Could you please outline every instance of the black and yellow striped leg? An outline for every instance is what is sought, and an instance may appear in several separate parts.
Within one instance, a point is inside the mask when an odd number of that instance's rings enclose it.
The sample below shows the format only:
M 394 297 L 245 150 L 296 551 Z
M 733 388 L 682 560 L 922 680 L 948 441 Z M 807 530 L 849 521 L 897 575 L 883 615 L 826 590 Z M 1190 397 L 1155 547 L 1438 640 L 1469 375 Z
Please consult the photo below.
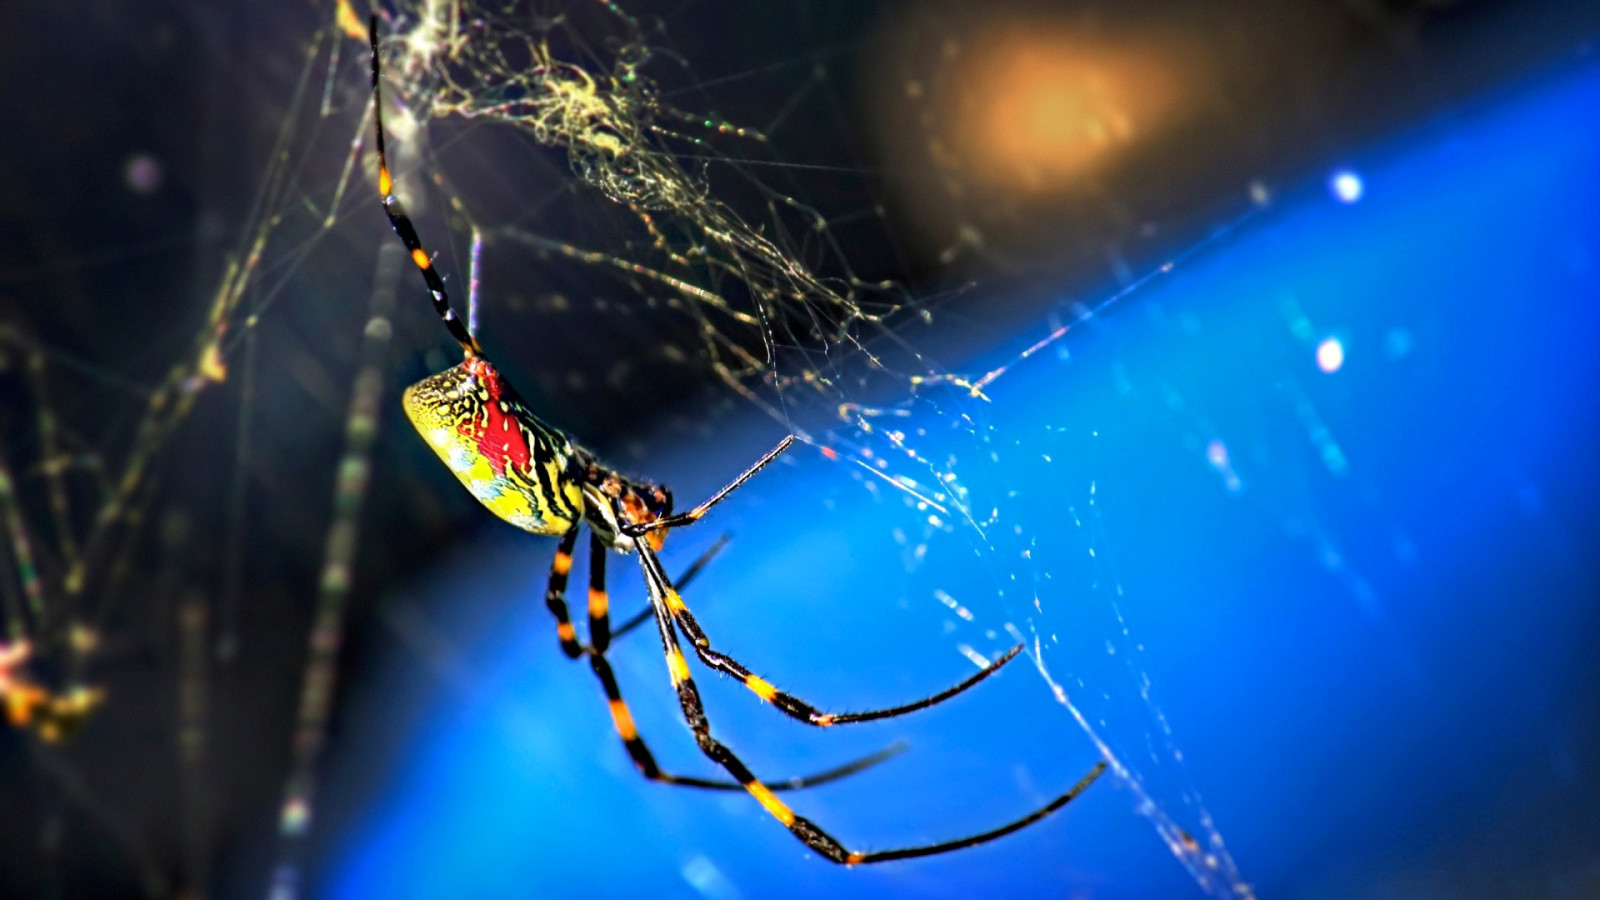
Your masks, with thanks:
M 429 290 L 435 311 L 468 356 L 480 355 L 481 351 L 475 339 L 451 307 L 445 287 L 403 206 L 393 192 L 394 182 L 387 160 L 385 136 L 382 121 L 381 79 L 378 40 L 378 17 L 374 13 L 369 19 L 370 62 L 374 109 L 376 148 L 379 163 L 378 188 L 384 209 L 393 229 L 403 242 L 413 263 L 419 270 Z
M 609 647 L 611 636 L 609 621 L 609 603 L 605 583 L 606 557 L 610 547 L 592 529 L 589 556 L 589 585 L 588 592 L 589 644 L 595 654 L 604 654 Z
M 654 531 L 682 527 L 697 521 L 716 505 L 773 461 L 793 444 L 795 437 L 790 434 L 743 472 L 711 497 L 688 512 L 664 517 L 648 523 L 625 525 L 621 529 L 628 537 L 639 537 Z
M 703 779 L 663 772 L 639 735 L 630 711 L 623 699 L 613 671 L 604 655 L 610 628 L 605 585 L 606 545 L 591 531 L 589 612 L 590 618 L 590 646 L 581 649 L 589 658 L 592 668 L 602 687 L 615 728 L 636 768 L 650 781 L 714 790 L 744 790 L 743 783 Z M 796 777 L 764 785 L 770 791 L 796 790 L 824 784 L 858 772 L 884 761 L 904 750 L 904 745 L 897 743 L 881 751 L 814 775 Z M 568 555 L 562 573 L 570 569 L 570 554 L 577 529 L 564 538 L 557 556 Z M 565 604 L 557 615 L 564 628 L 563 634 L 570 634 L 571 628 L 564 618 Z
M 995 840 L 1043 819 L 1064 806 L 1094 782 L 1106 769 L 1105 761 L 1098 763 L 1072 789 L 1027 815 L 994 829 L 950 841 L 886 851 L 870 852 L 851 851 L 813 822 L 798 815 L 774 793 L 769 785 L 760 781 L 728 748 L 713 737 L 697 688 L 691 676 L 665 602 L 670 587 L 656 573 L 641 554 L 641 562 L 650 591 L 671 681 L 679 697 L 681 709 L 703 753 L 727 772 L 776 819 L 804 844 L 830 861 L 846 865 L 865 864 L 941 854 Z
M 648 546 L 640 544 L 641 562 L 654 583 L 659 585 L 661 601 L 677 626 L 681 628 L 702 662 L 713 669 L 736 678 L 749 690 L 790 717 L 814 726 L 821 727 L 890 718 L 927 708 L 949 699 L 975 686 L 1015 658 L 1022 648 L 1020 643 L 963 681 L 934 695 L 909 703 L 882 709 L 851 713 L 827 713 L 800 699 L 780 690 L 730 657 L 715 650 L 678 593 L 667 580 L 658 558 Z
M 565 598 L 569 575 L 573 560 L 573 553 L 580 529 L 575 527 L 562 537 L 551 566 L 545 603 L 556 619 L 558 636 L 562 652 L 570 659 L 576 659 L 583 654 L 583 649 L 577 640 L 575 630 L 570 618 Z
M 731 534 L 724 533 L 681 574 L 671 582 L 680 592 L 686 590 L 690 584 L 731 539 Z M 614 629 L 611 635 L 613 639 L 619 639 L 632 632 L 652 618 L 653 608 L 647 605 Z
M 599 653 L 589 653 L 591 668 L 601 683 L 615 728 L 635 766 L 646 779 L 656 782 L 712 790 L 735 791 L 746 789 L 744 782 L 715 780 L 676 775 L 661 770 L 645 743 L 638 733 L 630 711 L 621 695 L 619 685 L 607 660 Z M 760 785 L 765 791 L 776 792 L 804 789 L 828 783 L 862 771 L 903 752 L 905 744 L 895 744 L 881 751 L 823 772 Z
M 602 654 L 607 651 L 611 638 L 620 637 L 635 629 L 650 617 L 652 611 L 648 607 L 630 618 L 614 631 L 609 627 L 608 598 L 605 586 L 605 566 L 609 548 L 591 531 L 588 608 L 589 612 L 590 646 Z M 546 598 L 547 605 L 556 618 L 558 636 L 563 653 L 570 659 L 577 659 L 585 650 L 578 641 L 565 598 L 579 529 L 575 528 L 563 537 L 552 562 Z M 675 583 L 686 586 L 731 538 L 725 534 L 692 564 Z

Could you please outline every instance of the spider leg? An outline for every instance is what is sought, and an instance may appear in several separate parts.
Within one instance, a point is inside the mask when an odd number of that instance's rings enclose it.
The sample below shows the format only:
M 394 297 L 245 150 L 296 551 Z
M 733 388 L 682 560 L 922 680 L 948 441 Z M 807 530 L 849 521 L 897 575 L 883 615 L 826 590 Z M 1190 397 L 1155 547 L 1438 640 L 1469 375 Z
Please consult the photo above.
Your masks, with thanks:
M 658 558 L 647 545 L 639 544 L 641 563 L 651 581 L 653 596 L 659 592 L 659 601 L 676 624 L 689 639 L 696 654 L 707 666 L 736 678 L 749 690 L 790 717 L 814 726 L 823 727 L 895 717 L 930 707 L 964 692 L 990 676 L 1016 657 L 1023 646 L 1019 644 L 958 684 L 923 699 L 887 708 L 853 713 L 825 713 L 799 698 L 780 690 L 730 657 L 715 650 L 678 593 L 667 580 Z
M 647 523 L 622 525 L 622 532 L 629 537 L 638 537 L 653 531 L 683 527 L 700 519 L 712 507 L 724 499 L 770 463 L 793 444 L 795 437 L 791 434 L 710 498 L 688 512 L 660 518 Z
M 606 557 L 608 547 L 598 534 L 591 530 L 589 565 L 588 611 L 589 619 L 589 641 L 593 653 L 603 655 L 610 645 L 611 633 L 609 622 L 609 603 L 605 585 Z
M 630 711 L 621 695 L 619 686 L 609 662 L 600 653 L 588 652 L 590 663 L 606 697 L 615 728 L 635 766 L 643 777 L 654 782 L 711 790 L 730 791 L 747 790 L 743 782 L 716 780 L 677 775 L 661 769 L 638 732 Z M 904 743 L 897 743 L 872 754 L 816 774 L 759 784 L 759 788 L 771 792 L 798 790 L 817 786 L 841 779 L 876 765 L 904 751 Z
M 686 590 L 688 586 L 731 539 L 731 535 L 725 533 L 693 562 L 682 574 L 672 582 L 680 591 Z M 626 620 L 613 631 L 612 638 L 619 639 L 638 628 L 651 618 L 654 609 L 648 605 Z
M 650 617 L 652 611 L 648 606 L 634 615 L 613 631 L 609 628 L 608 601 L 605 586 L 605 560 L 608 550 L 596 537 L 591 541 L 590 556 L 589 615 L 591 644 L 598 652 L 605 652 L 611 639 L 619 638 L 634 630 Z M 546 596 L 547 605 L 557 621 L 557 632 L 562 652 L 570 659 L 577 659 L 585 650 L 577 640 L 565 597 L 579 529 L 575 528 L 563 536 L 552 562 Z M 676 582 L 681 587 L 686 587 L 731 538 L 725 534 L 694 562 Z
M 758 780 L 739 758 L 713 737 L 703 705 L 681 649 L 667 605 L 670 588 L 659 575 L 659 562 L 653 570 L 641 554 L 641 563 L 651 595 L 656 620 L 673 686 L 679 696 L 680 706 L 702 752 L 726 771 L 774 818 L 787 827 L 794 836 L 810 848 L 832 862 L 848 865 L 873 863 L 940 854 L 992 841 L 1039 821 L 1064 806 L 1084 790 L 1105 771 L 1106 763 L 1101 760 L 1070 790 L 1030 813 L 997 828 L 953 840 L 887 851 L 869 852 L 852 851 L 814 823 L 798 815 L 777 797 L 769 785 Z
M 609 662 L 605 659 L 606 637 L 610 632 L 605 582 L 606 546 L 591 530 L 589 609 L 591 633 L 590 645 L 577 651 L 587 656 L 606 697 L 613 724 L 635 766 L 645 778 L 652 781 L 713 790 L 742 790 L 741 783 L 682 776 L 662 771 L 638 732 Z M 795 790 L 824 784 L 864 770 L 903 751 L 905 744 L 895 744 L 881 751 L 823 772 L 766 784 L 765 788 L 772 791 Z M 577 528 L 563 538 L 552 574 L 560 571 L 562 575 L 560 587 L 565 588 L 565 573 L 571 566 L 570 554 Z M 561 603 L 557 617 L 565 651 L 572 627 L 565 619 L 565 604 Z M 564 553 L 567 559 L 564 565 L 559 563 Z
M 413 263 L 419 269 L 430 292 L 436 313 L 468 356 L 478 356 L 481 352 L 478 344 L 451 307 L 443 281 L 433 267 L 432 262 L 402 204 L 393 192 L 393 179 L 388 166 L 382 118 L 380 63 L 378 44 L 378 17 L 374 12 L 369 19 L 370 57 L 377 155 L 379 163 L 378 188 L 384 209 L 393 229 L 403 242 Z
M 557 621 L 557 633 L 562 652 L 570 659 L 576 659 L 583 654 L 583 649 L 577 641 L 574 627 L 571 623 L 565 598 L 569 574 L 572 564 L 572 555 L 579 531 L 576 526 L 562 537 L 551 566 L 545 602 Z

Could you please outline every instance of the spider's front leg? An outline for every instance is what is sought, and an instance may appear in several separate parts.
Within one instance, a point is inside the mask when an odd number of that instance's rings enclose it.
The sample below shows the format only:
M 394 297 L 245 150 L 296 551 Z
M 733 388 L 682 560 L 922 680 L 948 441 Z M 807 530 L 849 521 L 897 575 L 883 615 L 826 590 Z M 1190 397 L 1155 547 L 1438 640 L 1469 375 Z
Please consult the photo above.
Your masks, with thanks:
M 627 523 L 622 526 L 622 533 L 631 538 L 639 538 L 654 531 L 669 530 L 686 526 L 699 520 L 712 508 L 773 461 L 793 444 L 796 439 L 792 434 L 786 437 L 738 476 L 708 499 L 688 512 L 668 516 L 651 521 Z

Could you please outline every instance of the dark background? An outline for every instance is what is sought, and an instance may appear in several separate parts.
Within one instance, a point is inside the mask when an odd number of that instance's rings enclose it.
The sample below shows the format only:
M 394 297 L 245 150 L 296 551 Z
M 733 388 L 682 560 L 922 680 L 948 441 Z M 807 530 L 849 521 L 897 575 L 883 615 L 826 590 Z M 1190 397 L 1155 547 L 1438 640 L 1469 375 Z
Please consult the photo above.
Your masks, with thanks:
M 361 180 L 335 210 L 325 208 L 359 123 L 366 89 L 361 45 L 346 40 L 331 78 L 326 58 L 310 68 L 306 104 L 292 104 L 312 35 L 334 16 L 329 3 L 22 2 L 0 11 L 0 434 L 41 545 L 50 602 L 64 597 L 42 471 L 39 406 L 53 413 L 77 454 L 116 476 L 126 465 L 150 396 L 174 364 L 192 357 L 217 285 L 253 237 L 265 172 L 282 174 L 261 201 L 265 216 L 281 216 L 247 297 L 260 316 L 250 341 L 229 343 L 229 380 L 206 388 L 157 452 L 135 516 L 85 590 L 82 605 L 101 639 L 83 674 L 110 697 L 78 741 L 48 747 L 19 732 L 0 735 L 0 891 L 26 896 L 257 895 L 266 892 L 344 426 L 379 245 L 393 238 Z M 1584 2 L 1072 3 L 998 4 L 1096 35 L 1182 34 L 1212 75 L 1187 118 L 1076 189 L 1016 200 L 959 171 L 970 191 L 931 212 L 924 195 L 941 177 L 920 144 L 882 137 L 915 130 L 905 104 L 883 99 L 905 70 L 943 70 L 937 48 L 977 14 L 954 5 L 785 2 L 755 6 L 708 1 L 629 5 L 689 65 L 674 103 L 758 128 L 789 108 L 766 153 L 793 166 L 747 167 L 770 186 L 834 214 L 871 209 L 865 225 L 838 225 L 850 266 L 865 279 L 893 278 L 956 329 L 932 329 L 920 338 L 949 355 L 995 345 L 1074 291 L 1150 267 L 1246 209 L 1251 182 L 1272 186 L 1330 169 L 1370 140 L 1583 53 L 1600 29 L 1600 9 Z M 661 350 L 695 345 L 681 318 L 643 303 L 616 312 L 641 290 L 547 256 L 491 246 L 484 317 L 490 344 L 549 418 L 612 457 L 636 465 L 640 434 L 670 441 L 704 436 L 739 405 L 703 366 Z M 496 528 L 403 426 L 391 393 L 384 409 L 338 667 L 359 674 L 395 640 L 375 614 L 378 598 Z M 484 221 L 517 221 L 625 256 L 648 251 L 625 217 L 576 190 L 561 154 L 492 129 L 442 121 L 430 130 L 427 158 Z M 385 374 L 394 389 L 448 363 L 448 347 L 414 284 L 403 282 Z M 185 767 L 179 737 L 186 609 L 204 639 L 204 763 Z M 454 284 L 464 282 L 465 234 L 433 198 L 419 216 Z M 97 506 L 92 477 L 76 488 L 66 533 L 87 533 Z M 743 180 L 713 165 L 709 183 L 737 209 L 760 202 Z M 964 224 L 984 231 L 984 252 L 940 257 Z M 341 823 L 337 813 L 315 824 L 308 853 L 316 861 Z M 160 170 L 156 186 L 133 185 L 128 166 L 143 156 Z M 27 372 L 39 359 L 48 399 Z M 339 741 L 341 708 L 335 700 L 331 741 Z

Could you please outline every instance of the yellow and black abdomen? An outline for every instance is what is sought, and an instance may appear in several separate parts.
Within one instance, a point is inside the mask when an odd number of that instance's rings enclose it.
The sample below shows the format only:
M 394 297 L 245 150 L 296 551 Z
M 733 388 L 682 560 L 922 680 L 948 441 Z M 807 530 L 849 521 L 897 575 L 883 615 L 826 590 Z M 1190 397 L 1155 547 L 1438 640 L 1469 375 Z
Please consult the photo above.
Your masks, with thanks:
M 405 391 L 402 402 L 413 425 L 466 488 L 495 515 L 520 528 L 538 534 L 562 534 L 572 529 L 582 517 L 583 502 L 580 484 L 569 475 L 572 443 L 560 432 L 544 424 L 529 411 L 486 359 L 472 356 L 458 366 L 417 382 Z

